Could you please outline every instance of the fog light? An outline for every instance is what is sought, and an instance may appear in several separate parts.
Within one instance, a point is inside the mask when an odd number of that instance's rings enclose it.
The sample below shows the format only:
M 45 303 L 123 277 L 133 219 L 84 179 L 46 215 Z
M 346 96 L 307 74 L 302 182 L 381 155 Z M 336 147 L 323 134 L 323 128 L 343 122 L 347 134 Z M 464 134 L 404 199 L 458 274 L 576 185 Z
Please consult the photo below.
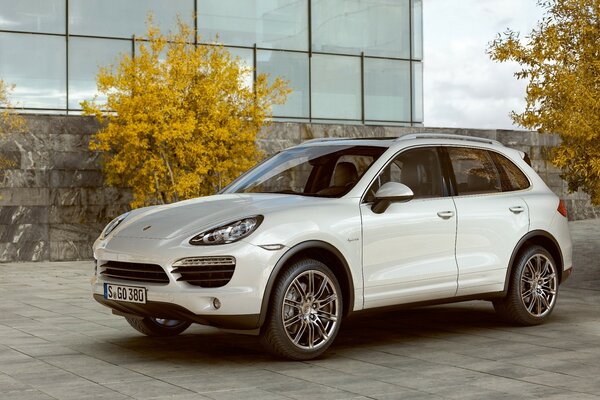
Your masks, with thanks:
M 213 307 L 218 310 L 221 306 L 221 303 L 219 299 L 218 298 L 214 298 L 213 301 Z

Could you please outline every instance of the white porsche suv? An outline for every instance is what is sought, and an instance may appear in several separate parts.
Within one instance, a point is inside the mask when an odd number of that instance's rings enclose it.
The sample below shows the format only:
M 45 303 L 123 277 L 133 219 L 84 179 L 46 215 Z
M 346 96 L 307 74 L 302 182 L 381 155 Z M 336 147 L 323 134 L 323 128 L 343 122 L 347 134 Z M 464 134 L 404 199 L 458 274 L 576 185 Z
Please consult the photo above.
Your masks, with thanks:
M 94 245 L 96 269 L 92 282 L 94 298 L 126 319 L 137 330 L 147 335 L 168 336 L 182 333 L 192 322 L 260 334 L 263 344 L 275 354 L 300 361 L 320 356 L 333 342 L 343 320 L 352 312 L 386 306 L 426 305 L 478 299 L 492 301 L 499 314 L 515 324 L 532 325 L 546 321 L 555 307 L 559 286 L 572 272 L 572 247 L 564 204 L 529 166 L 527 155 L 487 139 L 437 134 L 416 134 L 398 138 L 372 139 L 326 139 L 310 141 L 278 153 L 241 176 L 217 195 L 134 210 L 110 222 Z

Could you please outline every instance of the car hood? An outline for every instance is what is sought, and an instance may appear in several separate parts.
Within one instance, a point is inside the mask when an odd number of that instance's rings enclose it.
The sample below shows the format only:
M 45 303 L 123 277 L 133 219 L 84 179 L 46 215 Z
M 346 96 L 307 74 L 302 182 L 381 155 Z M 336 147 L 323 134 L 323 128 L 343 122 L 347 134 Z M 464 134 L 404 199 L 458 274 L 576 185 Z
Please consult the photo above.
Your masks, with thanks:
M 331 201 L 331 199 L 295 195 L 275 194 L 223 194 L 193 199 L 166 205 L 150 207 L 133 211 L 114 232 L 114 237 L 123 237 L 153 239 L 170 239 L 182 235 L 192 235 L 222 224 L 242 218 L 255 215 L 264 215 L 282 209 L 289 209 Z

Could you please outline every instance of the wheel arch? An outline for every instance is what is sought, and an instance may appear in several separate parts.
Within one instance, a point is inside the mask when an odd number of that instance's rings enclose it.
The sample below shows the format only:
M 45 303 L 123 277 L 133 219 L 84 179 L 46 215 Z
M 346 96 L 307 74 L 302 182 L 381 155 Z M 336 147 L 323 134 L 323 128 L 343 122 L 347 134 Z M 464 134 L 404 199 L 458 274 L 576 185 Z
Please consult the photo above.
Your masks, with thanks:
M 557 241 L 551 233 L 543 230 L 535 230 L 528 233 L 520 239 L 512 253 L 508 266 L 505 280 L 504 291 L 505 296 L 508 292 L 510 279 L 514 265 L 515 260 L 523 249 L 530 245 L 539 245 L 546 249 L 552 256 L 557 264 L 557 268 L 559 275 L 559 283 L 562 283 L 563 267 L 564 262 L 561 249 Z
M 328 266 L 336 276 L 339 282 L 342 292 L 343 300 L 343 315 L 346 316 L 351 312 L 354 302 L 354 286 L 351 271 L 348 262 L 341 252 L 335 246 L 323 241 L 313 240 L 299 243 L 291 248 L 280 258 L 271 272 L 264 291 L 258 323 L 259 327 L 263 325 L 269 310 L 271 293 L 278 277 L 285 267 L 302 258 L 312 258 L 322 262 Z

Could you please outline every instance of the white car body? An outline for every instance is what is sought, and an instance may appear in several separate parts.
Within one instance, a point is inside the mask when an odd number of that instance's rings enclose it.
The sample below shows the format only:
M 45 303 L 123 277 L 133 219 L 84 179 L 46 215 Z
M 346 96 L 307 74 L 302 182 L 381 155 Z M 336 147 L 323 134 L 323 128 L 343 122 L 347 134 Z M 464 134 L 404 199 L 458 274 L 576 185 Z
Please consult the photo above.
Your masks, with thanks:
M 339 279 L 344 295 L 345 314 L 375 307 L 493 298 L 506 295 L 511 265 L 520 247 L 527 241 L 551 245 L 563 280 L 571 273 L 571 241 L 566 218 L 557 212 L 558 199 L 523 158 L 524 154 L 491 141 L 431 134 L 413 135 L 395 140 L 371 140 L 367 139 L 310 141 L 299 146 L 327 146 L 352 143 L 357 145 L 383 147 L 385 151 L 367 170 L 351 190 L 339 198 L 306 197 L 286 194 L 252 193 L 222 194 L 134 210 L 111 232 L 94 243 L 94 253 L 98 267 L 92 283 L 95 298 L 122 315 L 149 315 L 162 307 L 178 310 L 161 317 L 179 317 L 224 328 L 258 332 L 264 321 L 274 280 L 286 261 L 299 252 L 312 252 L 326 261 L 337 258 Z M 408 149 L 445 146 L 484 149 L 504 155 L 525 174 L 531 185 L 526 190 L 474 195 L 452 195 L 394 203 L 382 214 L 373 213 L 370 203 L 364 201 L 365 193 L 380 172 L 394 156 Z M 178 281 L 173 264 L 185 257 L 231 256 L 236 259 L 235 271 L 228 284 L 216 288 L 205 288 Z M 254 215 L 261 215 L 265 218 L 255 232 L 234 243 L 209 246 L 193 246 L 189 240 L 200 232 L 225 223 Z M 157 264 L 165 270 L 169 280 L 168 285 L 107 278 L 102 275 L 102 265 L 109 261 Z M 139 305 L 104 300 L 104 285 L 108 283 L 141 286 L 147 289 L 147 302 L 155 306 L 147 312 Z

